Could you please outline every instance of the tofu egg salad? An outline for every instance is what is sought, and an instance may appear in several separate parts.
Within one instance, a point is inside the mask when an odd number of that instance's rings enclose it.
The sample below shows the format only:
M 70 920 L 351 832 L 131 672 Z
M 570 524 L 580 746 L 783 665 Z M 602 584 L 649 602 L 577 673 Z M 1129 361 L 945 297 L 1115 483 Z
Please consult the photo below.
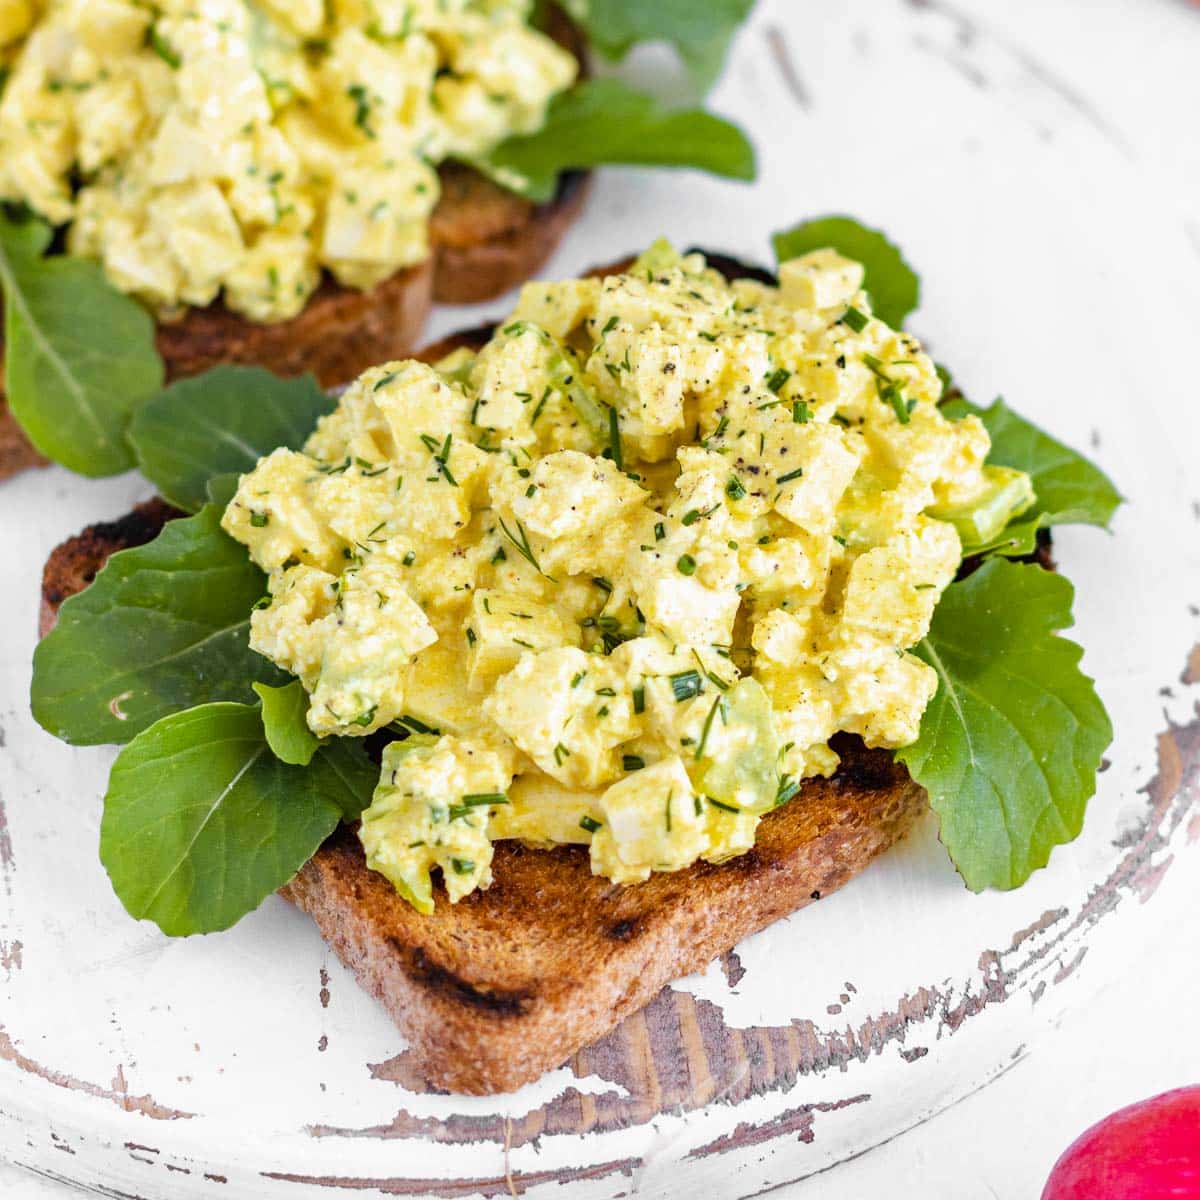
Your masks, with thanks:
M 428 220 L 440 192 L 434 164 L 448 157 L 479 157 L 511 135 L 539 130 L 550 98 L 572 85 L 579 67 L 574 57 L 529 24 L 529 0 L 0 0 L 0 199 L 23 203 L 55 225 L 68 224 L 67 252 L 99 261 L 113 286 L 142 300 L 163 318 L 223 297 L 228 308 L 258 323 L 282 321 L 299 313 L 327 270 L 343 285 L 365 290 L 428 255 Z
M 943 385 L 919 343 L 872 316 L 860 265 L 825 249 L 782 264 L 777 286 L 723 278 L 701 258 L 658 243 L 623 274 L 526 285 L 513 315 L 477 353 L 462 348 L 435 365 L 395 361 L 362 374 L 299 452 L 279 448 L 243 477 L 222 523 L 269 575 L 269 594 L 251 617 L 251 646 L 304 683 L 309 728 L 320 737 L 358 737 L 389 730 L 379 785 L 359 827 L 368 862 L 421 911 L 432 910 L 435 867 L 452 902 L 490 883 L 494 841 L 587 845 L 593 871 L 619 883 L 747 852 L 763 816 L 839 764 L 829 739 L 844 730 L 879 748 L 911 744 L 938 679 L 913 653 L 968 545 L 990 537 L 1034 499 L 1027 475 L 984 465 L 990 439 L 977 417 L 947 420 L 937 408 Z

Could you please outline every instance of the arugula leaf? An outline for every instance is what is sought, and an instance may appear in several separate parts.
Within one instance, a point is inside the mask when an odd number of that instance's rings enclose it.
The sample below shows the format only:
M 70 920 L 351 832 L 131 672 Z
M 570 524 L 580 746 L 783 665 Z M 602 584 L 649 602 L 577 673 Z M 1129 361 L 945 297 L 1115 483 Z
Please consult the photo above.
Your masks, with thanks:
M 589 80 L 552 99 L 544 126 L 538 133 L 507 139 L 485 158 L 472 163 L 505 187 L 538 201 L 548 201 L 555 193 L 561 171 L 612 164 L 692 167 L 730 178 L 747 180 L 755 178 L 754 151 L 744 134 L 734 125 L 704 110 L 667 111 L 652 98 L 613 79 Z
M 229 506 L 237 492 L 240 482 L 240 473 L 228 473 L 215 476 L 205 484 L 205 496 L 207 502 L 217 505 L 222 511 Z
M 992 439 L 988 463 L 1018 469 L 1030 475 L 1036 495 L 1035 505 L 1007 526 L 1002 533 L 981 547 L 971 547 L 971 554 L 995 553 L 1016 557 L 1034 552 L 1037 529 L 1062 524 L 1087 524 L 1107 528 L 1123 498 L 1105 474 L 1089 460 L 1047 434 L 1011 410 L 1002 399 L 997 399 L 988 409 L 981 409 L 963 398 L 955 398 L 942 407 L 943 414 L 955 420 L 971 414 L 979 416 Z
M 262 722 L 266 739 L 276 757 L 286 763 L 303 766 L 309 763 L 321 742 L 309 729 L 306 719 L 309 704 L 308 695 L 298 679 L 281 687 L 273 687 L 256 682 L 251 686 L 261 700 Z
M 252 681 L 282 684 L 288 677 L 248 647 L 250 610 L 266 591 L 265 575 L 249 560 L 244 548 L 220 531 L 221 508 L 210 504 L 194 517 L 168 522 L 153 542 L 114 554 L 89 587 L 63 604 L 56 628 L 36 647 L 31 698 L 35 719 L 52 734 L 74 744 L 124 743 L 167 714 L 210 700 L 253 700 Z
M 970 889 L 1017 887 L 1048 861 L 1052 848 L 1078 836 L 1103 753 L 1112 738 L 1112 725 L 1090 679 L 1079 668 L 1082 649 L 1055 632 L 1073 625 L 1071 582 L 1036 565 L 991 558 L 980 569 L 947 589 L 935 611 L 929 635 L 914 651 L 939 673 L 939 689 L 924 714 L 917 742 L 896 752 L 915 780 L 926 788 L 941 825 L 941 839 Z
M 131 412 L 162 385 L 163 365 L 154 345 L 154 321 L 135 301 L 113 289 L 96 263 L 67 256 L 41 257 L 51 238 L 49 227 L 41 220 L 16 221 L 0 210 L 0 281 L 5 303 L 5 388 L 10 409 L 35 446 L 44 454 L 72 470 L 93 477 L 117 474 L 133 466 L 133 456 L 123 436 Z
M 862 224 L 851 217 L 835 215 L 815 219 L 774 235 L 773 242 L 778 262 L 782 262 L 818 249 L 831 248 L 843 256 L 861 263 L 865 269 L 865 288 L 870 295 L 875 315 L 892 327 L 899 329 L 911 311 L 917 307 L 920 297 L 920 279 L 896 247 L 880 232 Z
M 721 73 L 732 36 L 754 7 L 754 0 L 708 0 L 699 13 L 694 0 L 597 0 L 560 0 L 562 6 L 586 33 L 591 46 L 609 59 L 621 60 L 637 42 L 668 42 L 674 47 L 687 67 L 697 94 L 704 95 Z
M 312 375 L 283 380 L 263 368 L 223 365 L 193 377 L 172 384 L 136 411 L 128 434 L 141 470 L 173 505 L 194 512 L 206 502 L 205 483 L 220 473 L 250 471 L 261 457 L 279 447 L 300 448 L 320 417 L 333 410 L 337 403 L 321 390 Z
M 214 702 L 167 716 L 144 731 L 121 751 L 112 769 L 101 823 L 100 856 L 119 899 L 133 917 L 153 920 L 164 933 L 177 936 L 227 929 L 294 876 L 346 814 L 357 814 L 368 803 L 377 774 L 360 746 L 321 747 L 306 768 L 283 763 L 270 752 L 258 706 Z

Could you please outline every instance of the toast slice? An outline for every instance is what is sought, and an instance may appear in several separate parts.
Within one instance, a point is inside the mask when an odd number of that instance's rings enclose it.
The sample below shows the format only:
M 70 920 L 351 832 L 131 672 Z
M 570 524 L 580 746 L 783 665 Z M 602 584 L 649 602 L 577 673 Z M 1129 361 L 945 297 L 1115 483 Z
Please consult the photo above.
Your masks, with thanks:
M 409 1043 L 410 1068 L 432 1086 L 476 1095 L 508 1091 L 534 1080 L 647 1004 L 668 981 L 702 968 L 751 933 L 837 889 L 903 836 L 926 805 L 925 793 L 886 752 L 869 750 L 855 737 L 837 741 L 842 766 L 831 779 L 810 779 L 790 803 L 763 818 L 754 849 L 721 865 L 702 863 L 628 887 L 592 875 L 586 848 L 536 850 L 509 841 L 496 844 L 492 886 L 452 905 L 443 897 L 431 916 L 422 916 L 405 903 L 383 876 L 367 868 L 358 838 L 346 827 L 335 833 L 280 894 L 311 915 L 337 956 L 389 1013 Z M 62 601 L 87 585 L 112 552 L 149 541 L 176 511 L 154 499 L 116 522 L 92 526 L 56 549 L 44 567 L 40 632 L 51 629 Z M 490 338 L 492 327 L 481 327 L 428 346 L 419 356 L 433 362 L 460 346 L 478 348 Z
M 645 1005 L 671 980 L 702 968 L 746 936 L 840 888 L 906 833 L 925 806 L 925 793 L 886 752 L 869 750 L 856 738 L 844 737 L 835 743 L 843 762 L 832 779 L 810 779 L 792 801 L 763 818 L 754 849 L 721 865 L 700 862 L 679 872 L 655 874 L 645 883 L 623 887 L 591 874 L 588 853 L 582 846 L 540 850 L 509 842 L 496 843 L 492 886 L 451 905 L 443 896 L 431 916 L 422 916 L 402 900 L 385 877 L 369 869 L 354 830 L 339 829 L 280 894 L 313 917 L 323 937 L 364 988 L 380 1002 L 407 1039 L 412 1070 L 434 1087 L 477 1095 L 511 1091 L 562 1063 Z M 94 525 L 54 550 L 43 576 L 41 634 L 49 632 L 62 602 L 87 585 L 112 552 L 148 542 L 176 511 L 154 499 L 116 522 Z

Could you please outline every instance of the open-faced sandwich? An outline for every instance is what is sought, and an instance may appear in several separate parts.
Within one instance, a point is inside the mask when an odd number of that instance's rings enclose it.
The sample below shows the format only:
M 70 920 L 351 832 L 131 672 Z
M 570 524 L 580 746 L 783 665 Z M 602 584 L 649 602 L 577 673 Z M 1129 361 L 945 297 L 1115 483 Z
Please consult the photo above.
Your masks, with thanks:
M 627 0 L 571 6 L 573 16 L 529 0 L 46 0 L 0 0 L 0 200 L 15 207 L 0 215 L 0 283 L 6 300 L 6 408 L 0 397 L 0 475 L 37 460 L 35 450 L 87 475 L 113 474 L 132 465 L 123 433 L 130 411 L 163 382 L 224 362 L 251 362 L 289 376 L 310 369 L 324 385 L 344 383 L 368 366 L 411 351 L 433 298 L 455 302 L 491 298 L 531 276 L 582 206 L 588 167 L 604 162 L 690 165 L 745 179 L 753 173 L 753 155 L 738 130 L 702 110 L 669 111 L 613 79 L 585 79 L 587 44 L 616 55 L 640 39 L 674 38 L 710 75 L 748 2 L 725 7 L 725 19 L 689 32 Z
M 33 711 L 44 727 L 72 743 L 126 743 L 112 770 L 101 829 L 101 856 L 125 908 L 176 936 L 227 928 L 276 889 L 311 913 L 331 946 L 394 1017 L 430 1082 L 473 1093 L 509 1089 L 532 1079 L 749 933 L 837 888 L 904 833 L 929 802 L 948 852 L 970 888 L 1017 886 L 1079 831 L 1111 725 L 1070 641 L 1072 586 L 1049 566 L 1044 529 L 1058 520 L 1107 524 L 1119 497 L 1096 468 L 1004 407 L 973 408 L 900 325 L 916 298 L 916 279 L 881 236 L 838 217 L 780 235 L 778 277 L 658 243 L 637 259 L 582 279 L 528 284 L 504 323 L 366 371 L 335 401 L 291 383 L 229 411 L 259 414 L 221 437 L 220 389 L 210 431 L 189 416 L 206 405 L 165 393 L 134 424 L 142 467 L 167 498 L 59 548 L 45 572 L 45 636 L 35 656 Z

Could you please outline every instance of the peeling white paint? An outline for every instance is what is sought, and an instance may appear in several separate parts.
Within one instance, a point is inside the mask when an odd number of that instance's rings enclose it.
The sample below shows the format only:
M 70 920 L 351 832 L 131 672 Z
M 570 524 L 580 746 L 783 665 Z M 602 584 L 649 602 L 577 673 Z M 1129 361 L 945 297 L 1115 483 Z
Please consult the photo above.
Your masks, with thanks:
M 1200 28 L 1131 0 L 1110 0 L 1087 40 L 1075 36 L 1079 7 L 1068 0 L 1020 0 L 999 10 L 982 0 L 853 0 L 837 5 L 763 0 L 712 103 L 755 131 L 762 169 L 757 188 L 658 173 L 608 173 L 551 269 L 564 274 L 644 244 L 660 232 L 762 261 L 772 230 L 819 211 L 851 211 L 888 229 L 923 273 L 925 301 L 914 325 L 980 402 L 999 392 L 1065 440 L 1090 448 L 1130 499 L 1111 538 L 1092 530 L 1063 530 L 1057 555 L 1079 589 L 1077 630 L 1119 731 L 1083 836 L 1019 893 L 969 896 L 947 863 L 932 822 L 842 892 L 748 940 L 737 949 L 745 975 L 732 991 L 719 965 L 677 986 L 720 1007 L 727 1026 L 744 1029 L 808 1018 L 823 1037 L 848 1039 L 920 986 L 937 990 L 940 1010 L 870 1056 L 775 1092 L 610 1132 L 517 1146 L 310 1136 L 311 1126 L 385 1126 L 401 1109 L 415 1117 L 522 1117 L 571 1088 L 598 1097 L 624 1092 L 610 1081 L 559 1071 L 507 1098 L 417 1096 L 369 1070 L 403 1050 L 403 1038 L 330 955 L 307 918 L 274 899 L 232 932 L 172 944 L 123 914 L 95 857 L 99 804 L 111 751 L 64 748 L 33 725 L 25 706 L 41 564 L 52 545 L 91 521 L 117 516 L 149 489 L 131 478 L 96 484 L 45 471 L 3 485 L 0 560 L 14 566 L 0 600 L 1 797 L 6 818 L 0 944 L 23 946 L 0 973 L 0 1024 L 23 1058 L 94 1086 L 89 1094 L 0 1059 L 0 1154 L 51 1173 L 147 1197 L 331 1197 L 342 1191 L 263 1176 L 492 1179 L 629 1161 L 637 1165 L 574 1184 L 572 1197 L 731 1195 L 712 1181 L 736 1180 L 739 1195 L 820 1170 L 922 1120 L 1005 1070 L 1041 1030 L 1117 970 L 1146 929 L 1194 906 L 1197 852 L 1181 823 L 1152 859 L 1175 861 L 1148 902 L 1127 901 L 1094 925 L 1077 921 L 1091 894 L 1127 851 L 1119 844 L 1144 820 L 1160 731 L 1193 719 L 1200 692 L 1179 679 L 1200 628 L 1200 540 L 1194 458 L 1200 439 L 1190 355 L 1200 310 L 1200 272 L 1179 196 L 1200 194 L 1191 105 L 1137 116 L 1137 98 L 1108 87 L 1135 48 L 1195 61 Z M 696 1159 L 688 1154 L 743 1126 L 766 1122 L 813 1104 L 812 1142 L 790 1136 Z M 997 968 L 1027 964 L 1010 998 L 952 1025 L 943 1016 L 984 990 Z M 171 1122 L 122 1108 L 122 1093 L 196 1116 Z M 440 312 L 430 335 L 474 322 L 476 311 Z M 1062 907 L 1068 914 L 1012 947 L 1014 935 Z M 767 30 L 779 30 L 793 65 L 789 79 Z

